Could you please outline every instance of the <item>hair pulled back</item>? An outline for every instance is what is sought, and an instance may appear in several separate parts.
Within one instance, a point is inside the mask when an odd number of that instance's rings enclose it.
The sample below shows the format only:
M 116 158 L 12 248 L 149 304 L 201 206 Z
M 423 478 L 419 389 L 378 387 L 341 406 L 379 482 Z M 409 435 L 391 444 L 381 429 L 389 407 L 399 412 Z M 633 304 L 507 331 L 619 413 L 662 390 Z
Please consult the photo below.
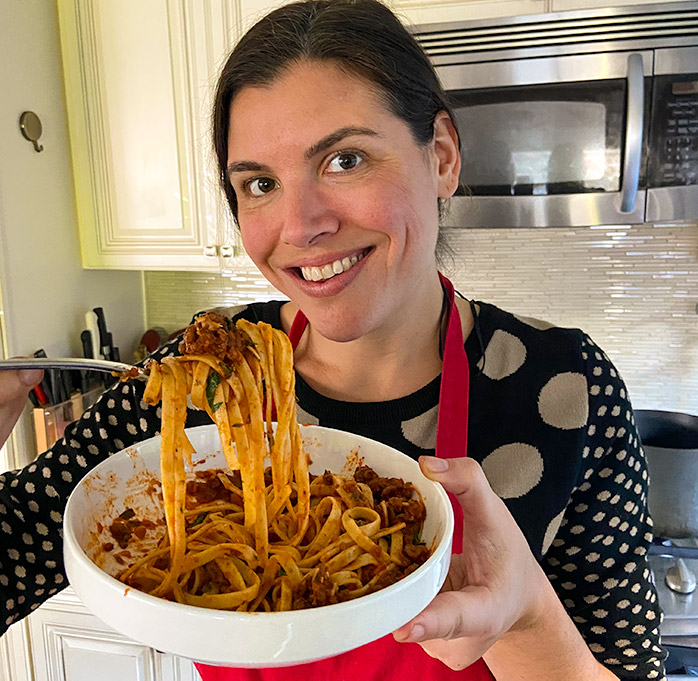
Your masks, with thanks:
M 230 108 L 235 96 L 246 86 L 263 86 L 271 83 L 286 69 L 303 61 L 328 61 L 349 73 L 363 78 L 374 86 L 390 111 L 408 125 L 416 142 L 424 146 L 432 139 L 434 119 L 439 111 L 444 110 L 455 120 L 431 63 L 421 47 L 390 10 L 380 0 L 306 0 L 285 5 L 271 12 L 249 29 L 230 54 L 218 81 L 213 114 L 213 137 L 221 185 L 233 214 L 237 218 L 237 199 L 226 174 Z

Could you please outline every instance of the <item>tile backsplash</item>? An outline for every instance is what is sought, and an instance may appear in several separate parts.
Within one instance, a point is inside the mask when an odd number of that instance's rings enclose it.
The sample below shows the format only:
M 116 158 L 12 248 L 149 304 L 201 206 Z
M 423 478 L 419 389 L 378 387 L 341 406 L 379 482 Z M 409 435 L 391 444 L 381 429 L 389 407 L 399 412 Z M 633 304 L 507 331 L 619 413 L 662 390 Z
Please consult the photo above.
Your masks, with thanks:
M 636 408 L 676 410 L 698 415 L 698 224 L 672 224 L 563 229 L 450 230 L 446 237 L 452 253 L 444 258 L 442 269 L 466 297 L 487 301 L 515 313 L 540 318 L 560 325 L 581 327 L 603 348 L 622 373 Z M 160 326 L 171 332 L 188 324 L 194 312 L 206 308 L 280 297 L 249 261 L 243 261 L 233 274 L 178 272 L 146 272 L 146 313 L 149 326 Z

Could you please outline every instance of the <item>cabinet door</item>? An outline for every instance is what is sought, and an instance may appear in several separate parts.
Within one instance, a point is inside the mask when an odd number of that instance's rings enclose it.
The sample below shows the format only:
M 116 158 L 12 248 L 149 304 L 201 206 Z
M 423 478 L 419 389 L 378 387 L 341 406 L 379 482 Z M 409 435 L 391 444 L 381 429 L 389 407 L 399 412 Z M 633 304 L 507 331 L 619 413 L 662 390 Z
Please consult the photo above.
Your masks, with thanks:
M 387 0 L 387 4 L 399 15 L 412 24 L 434 23 L 482 19 L 570 10 L 581 10 L 607 6 L 615 4 L 629 5 L 653 3 L 655 0 L 624 0 L 620 3 L 613 3 L 608 0 Z M 674 0 L 656 0 L 660 2 L 671 2 Z
M 410 24 L 432 23 L 528 14 L 542 13 L 549 10 L 550 0 L 383 0 L 401 19 Z M 241 7 L 242 25 L 245 30 L 265 14 L 290 0 L 239 0 Z
M 0 637 L 0 681 L 35 681 L 32 672 L 32 663 L 27 624 L 26 620 L 12 625 L 6 633 Z
M 623 6 L 628 5 L 657 4 L 661 3 L 673 2 L 676 0 L 624 0 L 618 3 L 609 2 L 609 0 L 552 0 L 552 11 L 581 10 L 619 5 Z
M 33 653 L 34 681 L 150 681 L 201 681 L 191 661 L 165 654 L 131 640 L 114 631 L 88 612 L 70 589 L 66 590 L 48 601 L 28 618 L 31 646 Z
M 225 237 L 228 217 L 219 195 L 209 133 L 210 107 L 217 69 L 234 37 L 238 18 L 235 3 L 223 0 L 198 0 L 195 4 L 181 0 L 59 0 L 58 4 L 83 265 L 89 268 L 219 270 L 219 248 Z
M 408 24 L 417 25 L 427 23 L 439 23 L 443 22 L 473 20 L 518 15 L 542 13 L 549 10 L 549 0 L 390 0 L 387 4 Z

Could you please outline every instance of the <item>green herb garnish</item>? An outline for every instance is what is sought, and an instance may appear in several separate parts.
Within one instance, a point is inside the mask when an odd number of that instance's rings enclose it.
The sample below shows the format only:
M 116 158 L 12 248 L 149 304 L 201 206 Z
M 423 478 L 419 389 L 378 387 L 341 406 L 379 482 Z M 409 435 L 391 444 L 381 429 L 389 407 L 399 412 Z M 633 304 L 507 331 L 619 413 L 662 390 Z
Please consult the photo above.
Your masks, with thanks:
M 412 541 L 413 545 L 423 545 L 426 543 L 422 541 L 420 534 L 416 529 L 413 533 Z
M 211 373 L 208 379 L 206 389 L 206 395 L 209 406 L 212 412 L 215 413 L 222 403 L 214 403 L 215 394 L 221 380 L 221 376 L 216 373 Z

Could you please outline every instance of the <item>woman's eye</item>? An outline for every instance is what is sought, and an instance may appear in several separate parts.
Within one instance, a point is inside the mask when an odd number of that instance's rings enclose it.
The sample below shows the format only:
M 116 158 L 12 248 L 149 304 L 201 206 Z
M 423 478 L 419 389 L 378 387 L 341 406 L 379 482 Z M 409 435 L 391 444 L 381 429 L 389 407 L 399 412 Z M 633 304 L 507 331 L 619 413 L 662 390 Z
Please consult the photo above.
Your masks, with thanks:
M 246 183 L 247 190 L 254 196 L 262 196 L 272 191 L 276 186 L 275 180 L 268 178 L 256 178 Z
M 329 172 L 339 172 L 351 170 L 362 162 L 362 158 L 356 153 L 345 152 L 339 154 L 330 160 L 328 166 Z

